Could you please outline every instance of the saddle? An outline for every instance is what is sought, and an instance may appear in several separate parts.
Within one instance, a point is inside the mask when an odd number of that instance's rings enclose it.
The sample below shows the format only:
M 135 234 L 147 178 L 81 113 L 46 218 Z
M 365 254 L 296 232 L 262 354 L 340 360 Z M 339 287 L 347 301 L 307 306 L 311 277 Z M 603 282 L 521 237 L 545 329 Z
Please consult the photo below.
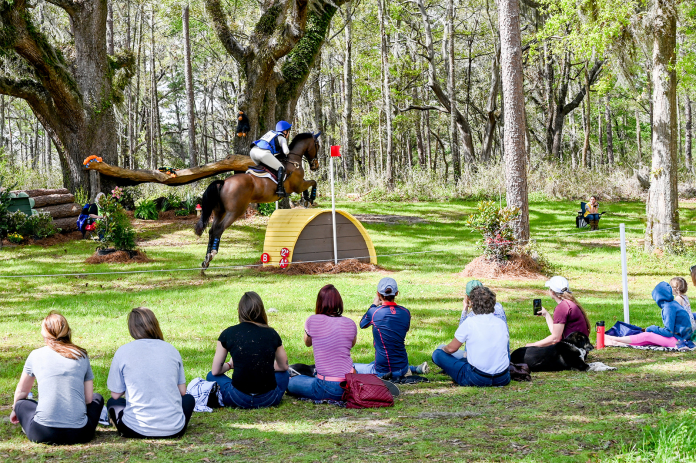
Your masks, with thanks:
M 277 171 L 268 167 L 264 165 L 258 165 L 256 166 L 252 166 L 247 168 L 246 174 L 253 175 L 260 178 L 269 178 L 277 184 L 278 182 L 278 178 Z

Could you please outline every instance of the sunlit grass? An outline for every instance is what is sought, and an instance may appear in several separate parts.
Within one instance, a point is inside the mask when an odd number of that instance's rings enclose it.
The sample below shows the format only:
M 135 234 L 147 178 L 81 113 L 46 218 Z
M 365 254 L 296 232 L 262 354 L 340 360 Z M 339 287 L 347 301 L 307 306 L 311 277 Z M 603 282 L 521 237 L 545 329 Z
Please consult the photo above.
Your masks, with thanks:
M 536 375 L 533 383 L 515 383 L 503 389 L 454 388 L 444 376 L 432 374 L 430 384 L 402 388 L 404 393 L 393 409 L 354 411 L 286 399 L 277 409 L 252 411 L 228 410 L 195 415 L 189 433 L 179 441 L 122 441 L 108 428 L 100 428 L 98 440 L 87 446 L 59 449 L 28 444 L 18 428 L 0 421 L 0 454 L 38 460 L 49 458 L 94 461 L 117 459 L 172 461 L 262 460 L 325 461 L 337 455 L 332 461 L 461 460 L 593 461 L 617 454 L 643 441 L 643 426 L 658 424 L 660 408 L 679 411 L 696 405 L 694 355 L 611 349 L 593 353 L 591 357 L 618 367 L 619 372 L 594 374 L 571 372 Z M 270 324 L 279 332 L 292 362 L 313 363 L 312 351 L 302 343 L 303 322 L 313 311 L 317 290 L 326 283 L 336 284 L 343 297 L 347 316 L 357 322 L 371 302 L 381 273 L 287 277 L 243 269 L 212 269 L 203 278 L 198 271 L 15 279 L 0 279 L 0 407 L 8 413 L 14 387 L 28 352 L 41 345 L 39 322 L 50 309 L 60 310 L 70 321 L 76 341 L 90 352 L 97 391 L 105 394 L 108 370 L 114 351 L 129 340 L 125 316 L 134 306 L 148 306 L 156 312 L 166 337 L 183 355 L 187 380 L 207 374 L 218 334 L 236 321 L 236 304 L 244 291 L 255 290 L 263 297 L 266 307 L 279 310 L 269 315 Z M 343 202 L 337 206 L 354 214 L 393 214 L 422 217 L 429 223 L 365 224 L 379 255 L 426 251 L 445 251 L 429 254 L 380 257 L 379 264 L 399 282 L 400 302 L 412 311 L 413 319 L 407 342 L 411 363 L 427 361 L 436 345 L 451 338 L 457 326 L 466 279 L 458 274 L 478 254 L 477 237 L 463 227 L 463 218 L 476 207 L 472 202 L 428 203 L 379 203 Z M 629 240 L 629 287 L 632 323 L 644 326 L 660 323 L 660 313 L 649 295 L 656 282 L 686 273 L 690 262 L 685 258 L 659 258 L 641 253 L 643 203 L 609 203 L 599 232 L 575 234 L 574 219 L 578 204 L 567 202 L 538 202 L 530 206 L 532 234 L 559 274 L 565 275 L 593 322 L 602 318 L 609 324 L 623 317 L 618 224 L 626 223 Z M 0 276 L 161 269 L 199 268 L 208 238 L 197 238 L 186 225 L 151 222 L 139 236 L 143 248 L 155 262 L 135 265 L 83 264 L 95 247 L 90 241 L 75 241 L 47 248 L 33 246 L 4 249 L 0 254 Z M 545 323 L 531 315 L 531 299 L 541 297 L 545 306 L 552 307 L 541 280 L 484 280 L 495 292 L 507 311 L 513 349 L 547 335 Z M 266 220 L 258 217 L 226 230 L 214 266 L 253 265 L 260 259 Z M 352 355 L 357 363 L 374 359 L 371 330 L 361 330 Z M 694 204 L 689 202 L 681 215 L 684 229 L 695 230 Z M 464 419 L 446 414 L 471 410 L 481 415 Z M 418 418 L 422 412 L 443 412 L 439 418 Z

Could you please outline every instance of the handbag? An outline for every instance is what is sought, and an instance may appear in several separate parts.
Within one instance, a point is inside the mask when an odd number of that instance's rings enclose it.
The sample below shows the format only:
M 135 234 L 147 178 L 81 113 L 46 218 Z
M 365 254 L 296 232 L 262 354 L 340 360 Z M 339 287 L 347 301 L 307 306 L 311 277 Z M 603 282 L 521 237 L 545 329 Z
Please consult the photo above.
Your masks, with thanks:
M 394 405 L 393 397 L 384 383 L 376 375 L 370 374 L 365 374 L 347 373 L 345 382 L 340 383 L 344 391 L 342 399 L 346 402 L 346 407 L 355 409 L 389 407 Z

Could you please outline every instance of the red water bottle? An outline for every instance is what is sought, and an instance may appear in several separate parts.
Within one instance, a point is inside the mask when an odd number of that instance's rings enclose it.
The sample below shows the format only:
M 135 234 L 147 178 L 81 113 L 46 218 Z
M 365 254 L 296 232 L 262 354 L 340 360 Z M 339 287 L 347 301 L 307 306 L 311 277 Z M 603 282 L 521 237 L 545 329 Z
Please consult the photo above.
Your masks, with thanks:
M 605 322 L 603 321 L 598 321 L 596 324 L 597 339 L 596 342 L 596 349 L 601 349 L 605 348 Z

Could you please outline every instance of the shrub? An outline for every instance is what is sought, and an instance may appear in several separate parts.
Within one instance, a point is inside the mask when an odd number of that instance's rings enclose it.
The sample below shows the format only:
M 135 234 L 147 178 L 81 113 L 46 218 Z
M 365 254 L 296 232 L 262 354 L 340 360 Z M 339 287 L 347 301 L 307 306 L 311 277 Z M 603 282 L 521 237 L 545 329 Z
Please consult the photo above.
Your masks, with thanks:
M 162 198 L 162 203 L 160 209 L 161 212 L 165 212 L 169 210 L 173 210 L 178 209 L 182 207 L 182 201 L 175 192 L 169 192 L 166 196 Z
M 24 230 L 25 225 L 27 221 L 27 215 L 20 211 L 9 212 L 7 220 L 8 226 L 8 233 L 18 233 Z
M 129 251 L 134 250 L 136 246 L 135 241 L 136 232 L 132 227 L 123 207 L 119 202 L 120 196 L 118 189 L 113 189 L 111 196 L 105 196 L 101 199 L 99 204 L 103 217 L 96 222 L 96 232 L 101 238 L 102 243 L 101 248 L 106 248 L 110 245 L 118 250 Z
M 53 224 L 53 220 L 50 214 L 46 212 L 40 212 L 27 217 L 23 225 L 19 231 L 21 233 L 25 236 L 32 236 L 37 239 L 43 239 L 54 235 L 60 231 Z
M 5 182 L 4 177 L 0 175 L 0 249 L 2 246 L 2 240 L 10 231 L 10 225 L 9 221 L 10 217 L 10 213 L 8 210 L 10 203 L 10 190 L 15 186 L 10 186 Z
M 192 194 L 188 194 L 186 199 L 182 201 L 180 205 L 181 209 L 176 212 L 176 215 L 184 216 L 194 214 L 196 211 L 196 206 L 199 202 L 198 198 Z
M 511 252 L 516 245 L 512 223 L 518 217 L 520 212 L 518 208 L 512 207 L 505 207 L 501 208 L 497 207 L 495 202 L 489 201 L 483 201 L 478 203 L 476 212 L 470 215 L 466 220 L 466 226 L 472 230 L 481 233 L 483 240 L 479 242 L 482 246 L 485 255 L 501 262 L 507 260 Z
M 275 203 L 262 203 L 258 204 L 258 213 L 263 216 L 268 216 L 272 215 L 275 210 Z
M 15 233 L 10 233 L 7 237 L 8 241 L 9 241 L 14 244 L 20 244 L 24 239 L 22 235 Z
M 156 205 L 154 201 L 150 200 L 146 200 L 139 203 L 136 207 L 133 215 L 137 218 L 145 220 L 158 220 L 158 213 Z

